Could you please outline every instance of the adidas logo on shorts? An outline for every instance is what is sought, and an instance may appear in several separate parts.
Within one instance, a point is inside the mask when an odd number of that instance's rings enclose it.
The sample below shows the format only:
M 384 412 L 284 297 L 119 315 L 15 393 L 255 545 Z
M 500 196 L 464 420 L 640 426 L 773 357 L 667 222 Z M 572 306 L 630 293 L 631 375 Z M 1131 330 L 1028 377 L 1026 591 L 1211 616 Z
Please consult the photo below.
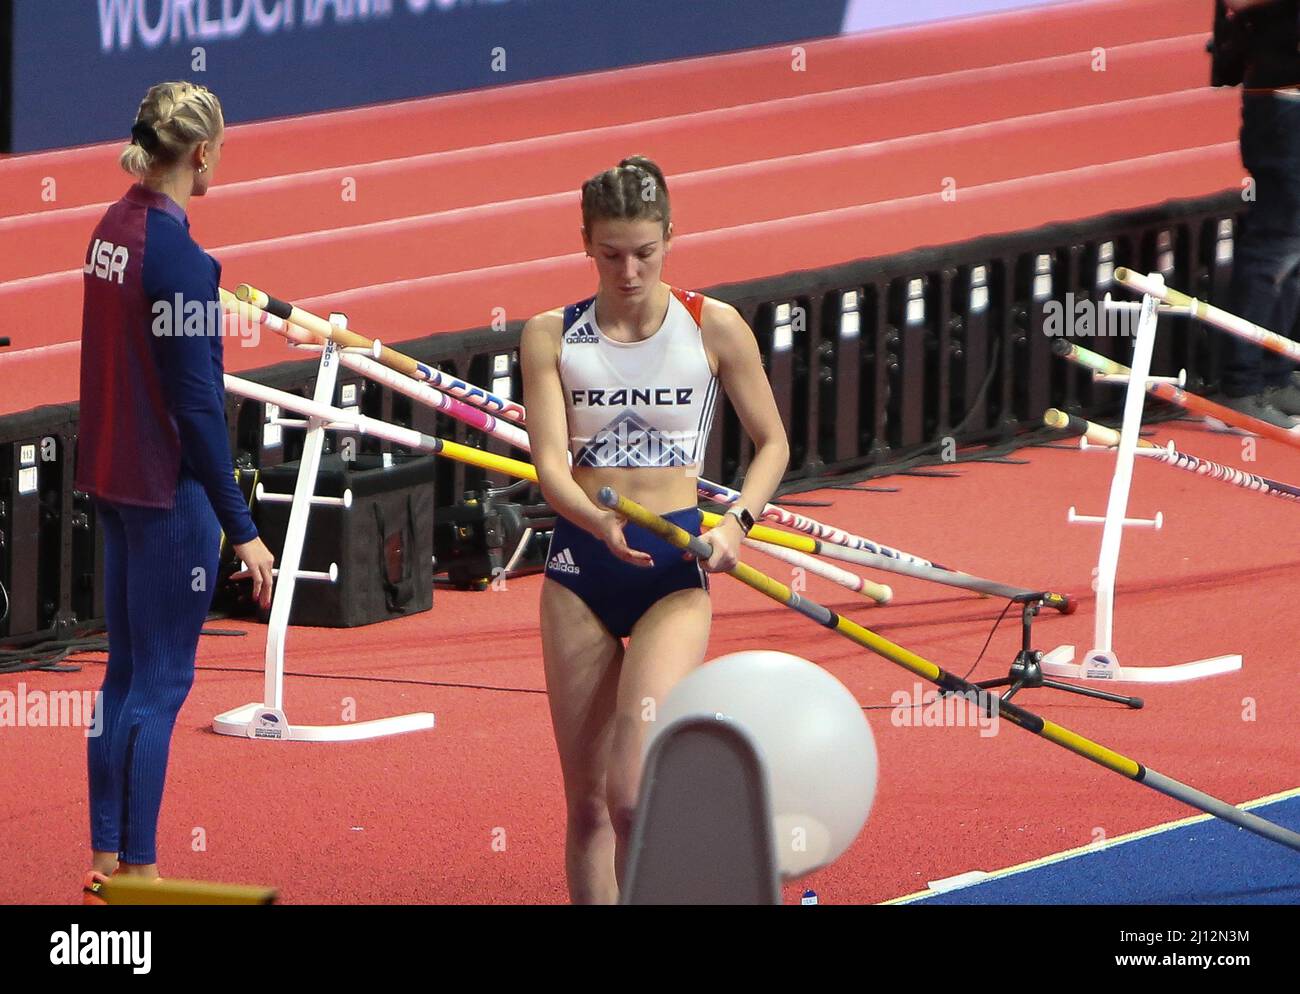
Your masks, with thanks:
M 569 549 L 565 548 L 550 559 L 548 566 L 548 570 L 576 575 L 580 574 L 580 569 L 574 561 Z

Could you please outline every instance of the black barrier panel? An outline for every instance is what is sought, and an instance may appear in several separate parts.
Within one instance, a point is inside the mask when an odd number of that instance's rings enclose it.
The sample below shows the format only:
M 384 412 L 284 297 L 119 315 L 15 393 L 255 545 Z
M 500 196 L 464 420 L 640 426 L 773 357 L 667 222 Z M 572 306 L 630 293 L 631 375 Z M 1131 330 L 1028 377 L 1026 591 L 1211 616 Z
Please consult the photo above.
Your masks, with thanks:
M 467 380 L 506 400 L 516 400 L 522 393 L 522 384 L 518 369 L 519 365 L 516 343 L 506 344 L 508 340 L 504 336 L 500 348 L 473 357 L 468 364 Z M 467 434 L 464 440 L 468 444 L 479 445 L 488 451 L 498 455 L 530 461 L 527 453 L 523 453 L 507 443 L 475 431 Z M 516 482 L 516 478 L 505 473 L 476 470 L 477 478 L 487 482 L 493 488 L 507 487 Z M 463 432 L 467 431 L 462 423 L 457 428 Z
M 1093 332 L 1098 311 L 1092 289 L 1086 285 L 1083 272 L 1083 249 L 1077 244 L 1072 244 L 1057 251 L 1054 268 L 1057 275 L 1052 300 L 1048 301 L 1043 330 L 1049 341 L 1064 334 L 1064 325 L 1081 314 L 1087 319 L 1089 333 Z M 1055 359 L 1049 364 L 1050 394 L 1056 406 L 1069 411 L 1076 411 L 1082 409 L 1081 392 L 1090 381 L 1078 367 Z M 1072 330 L 1077 336 L 1079 328 Z
M 886 336 L 886 352 L 889 357 L 888 441 L 893 449 L 915 448 L 925 440 L 923 425 L 924 410 L 926 338 L 932 334 L 929 324 L 931 314 L 928 276 L 894 278 L 889 285 L 889 331 Z
M 1196 393 L 1217 393 L 1217 373 L 1208 363 L 1205 369 L 1197 368 L 1211 330 L 1198 320 L 1182 319 L 1180 333 L 1172 358 L 1176 374 L 1181 369 L 1186 370 L 1189 378 L 1195 377 L 1197 381 Z M 1198 299 L 1205 299 L 1209 284 L 1210 274 L 1205 255 L 1207 239 L 1212 244 L 1214 227 L 1203 219 L 1197 219 L 1184 226 L 1185 258 L 1179 260 L 1184 284 L 1174 286 Z M 1204 388 L 1206 379 L 1212 379 L 1216 384 L 1209 392 Z
M 951 282 L 946 269 L 929 271 L 925 278 L 924 318 L 917 359 L 921 365 L 920 389 L 911 388 L 908 392 L 918 398 L 920 429 L 917 445 L 934 441 L 940 435 L 940 421 L 946 422 L 941 410 L 947 403 L 946 387 L 947 378 L 942 359 L 947 340 L 947 330 L 944 326 L 948 312 L 948 303 L 945 298 L 945 288 Z
M 416 402 L 412 410 L 411 427 L 422 433 L 454 441 L 462 441 L 464 437 L 464 425 L 445 414 Z M 466 472 L 479 472 L 449 459 L 439 463 L 435 477 L 435 488 L 443 495 L 445 504 L 455 503 L 464 493 L 467 487 Z M 451 375 L 459 375 L 460 371 L 455 360 L 443 359 L 437 363 L 438 368 Z
M 934 309 L 932 331 L 926 342 L 925 436 L 932 441 L 951 437 L 952 423 L 950 416 L 952 381 L 953 327 L 954 316 L 952 299 L 953 285 L 957 275 L 955 268 L 946 267 L 938 273 L 939 279 L 932 289 L 931 304 Z
M 1148 230 L 1143 234 L 1140 271 L 1162 275 L 1167 285 L 1182 288 L 1187 288 L 1186 273 L 1178 266 L 1180 229 L 1171 224 Z M 1174 359 L 1177 340 L 1186 334 L 1185 321 L 1162 318 L 1160 331 L 1154 342 L 1151 365 L 1151 374 L 1159 376 L 1174 376 L 1178 372 Z
M 1066 301 L 1065 311 L 1078 309 L 1079 302 L 1083 302 L 1092 334 L 1089 342 L 1080 343 L 1105 356 L 1112 353 L 1118 331 L 1123 327 L 1122 312 L 1105 309 L 1108 293 L 1118 301 L 1129 302 L 1129 294 L 1118 292 L 1113 279 L 1115 267 L 1115 243 L 1109 238 L 1082 243 L 1074 243 L 1069 248 L 1063 272 Z M 1064 403 L 1063 409 L 1075 414 L 1084 410 L 1101 410 L 1098 406 L 1115 395 L 1114 391 L 1094 382 L 1090 372 L 1070 363 L 1056 361 L 1054 372 L 1055 397 Z
M 41 439 L 38 464 L 40 496 L 38 582 L 39 629 L 62 630 L 72 624 L 71 607 L 72 495 L 74 445 L 71 428 L 72 413 L 68 412 L 66 420 L 59 430 Z
M 369 413 L 365 408 L 366 403 L 382 405 L 382 398 L 377 383 L 373 390 L 367 391 L 365 378 L 346 367 L 341 367 L 338 371 L 331 404 L 351 413 Z M 330 430 L 325 433 L 324 453 L 329 454 L 338 454 L 347 462 L 356 462 L 362 454 L 377 454 L 383 450 L 385 443 L 381 440 L 370 437 L 361 432 L 342 430 Z M 291 412 L 283 412 L 286 418 L 298 418 Z M 314 385 L 306 395 L 314 396 Z
M 885 462 L 890 456 L 888 407 L 890 392 L 890 370 L 892 355 L 888 347 L 891 331 L 887 319 L 887 294 L 881 286 L 875 283 L 864 286 L 861 313 L 863 351 L 861 357 L 860 382 L 862 389 L 858 402 L 861 446 L 858 453 L 867 453 L 874 462 Z M 852 403 L 852 398 L 845 398 L 841 403 Z
M 820 318 L 814 326 L 819 331 L 815 348 L 815 376 L 817 405 L 817 427 L 816 450 L 820 464 L 834 464 L 854 458 L 859 453 L 861 422 L 859 405 L 854 402 L 862 390 L 863 341 L 862 336 L 862 303 L 864 295 L 860 288 L 831 291 L 821 298 Z
M 980 437 L 991 428 L 989 390 L 995 369 L 991 362 L 993 355 L 989 318 L 994 301 L 989 283 L 990 265 L 983 262 L 958 266 L 948 297 L 951 316 L 948 322 L 949 343 L 947 353 L 948 397 L 947 420 L 957 435 L 969 433 L 971 437 Z
M 1176 226 L 1175 252 L 1175 273 L 1171 286 L 1198 297 L 1204 282 L 1204 268 L 1199 258 L 1201 235 L 1201 223 L 1181 224 Z M 1188 369 L 1194 359 L 1198 342 L 1209 329 L 1202 327 L 1203 322 L 1183 317 L 1174 318 L 1162 317 L 1158 341 L 1169 329 L 1171 342 L 1170 350 L 1164 357 L 1171 372 L 1166 375 L 1177 375 L 1180 370 Z
M 1162 316 L 1160 332 L 1157 338 L 1157 348 L 1163 345 L 1162 339 L 1168 339 L 1168 352 L 1161 350 L 1160 357 L 1164 364 L 1161 375 L 1176 376 L 1180 370 L 1187 370 L 1194 364 L 1199 342 L 1208 334 L 1223 335 L 1204 326 L 1202 322 L 1183 316 Z M 1199 296 L 1205 283 L 1205 270 L 1200 258 L 1201 227 L 1199 223 L 1173 225 L 1173 276 L 1166 279 L 1171 285 L 1195 297 Z
M 726 392 L 720 387 L 716 400 L 712 432 L 717 438 L 710 438 L 710 447 L 716 445 L 720 459 L 719 476 L 707 478 L 739 490 L 752 455 L 752 449 Z M 758 343 L 765 371 L 771 376 L 770 368 L 771 358 L 765 343 L 771 343 L 773 333 L 772 322 L 775 316 L 775 305 L 771 303 L 753 305 L 744 300 L 731 301 L 754 332 Z M 773 393 L 784 424 L 788 425 L 790 400 L 789 391 L 788 366 L 784 363 L 778 363 L 777 385 Z
M 448 341 L 445 335 L 401 345 L 400 351 L 450 376 L 462 377 L 466 375 L 472 350 L 455 341 Z M 436 468 L 434 487 L 441 505 L 452 505 L 461 498 L 468 487 L 482 478 L 481 471 L 450 460 L 441 460 Z M 412 401 L 410 427 L 422 433 L 463 443 L 467 437 L 465 424 L 418 401 Z M 478 473 L 478 478 L 471 476 L 467 484 L 467 473 Z
M 19 638 L 66 630 L 72 621 L 71 598 L 71 529 L 73 426 L 75 407 L 58 404 L 0 420 L 0 587 L 0 638 Z
M 725 393 L 721 389 L 715 403 L 714 420 L 707 443 L 701 473 L 704 478 L 729 486 L 733 480 L 733 476 L 728 474 L 726 465 L 727 459 L 724 449 L 724 428 L 730 409 Z
M 1199 224 L 1179 224 L 1174 227 L 1174 272 L 1170 285 L 1197 296 L 1197 288 L 1203 281 L 1202 267 L 1198 259 L 1200 235 Z M 1166 375 L 1176 376 L 1180 370 L 1186 369 L 1195 352 L 1195 343 L 1200 336 L 1210 330 L 1202 327 L 1202 322 L 1186 317 L 1164 319 L 1157 343 L 1163 338 L 1165 328 L 1171 329 L 1174 333 L 1169 335 L 1169 350 L 1161 356 L 1169 371 Z
M 97 625 L 106 619 L 103 583 L 104 557 L 104 541 L 95 504 L 87 495 L 73 491 L 71 574 L 71 603 L 74 625 Z
M 227 391 L 226 396 L 228 426 L 230 430 L 232 451 L 238 463 L 241 452 L 253 467 L 265 468 L 300 458 L 305 436 L 305 429 L 276 423 L 281 419 L 292 421 L 300 419 L 295 413 L 268 409 L 271 405 Z M 241 378 L 249 379 L 278 390 L 304 397 L 312 397 L 319 357 L 303 361 L 283 363 L 253 372 L 240 374 Z
M 383 417 L 388 390 L 381 384 L 343 366 L 340 370 L 340 381 L 336 389 L 337 403 L 344 408 L 355 406 L 362 415 L 378 419 Z M 358 443 L 356 451 L 359 455 L 376 455 L 391 450 L 391 443 L 368 435 L 363 434 L 354 436 Z
M 719 433 L 722 443 L 722 461 L 720 475 L 716 481 L 738 490 L 742 487 L 744 473 L 748 465 L 749 454 L 748 449 L 739 420 L 724 391 L 719 391 L 715 406 L 715 416 L 712 430 Z
M 1058 281 L 1057 262 L 1059 247 L 1022 254 L 1017 263 L 1015 293 L 1017 304 L 1010 334 L 1013 389 L 1012 416 L 1015 427 L 1040 425 L 1042 415 L 1051 405 L 1051 367 L 1054 362 L 1051 351 L 1051 340 L 1044 330 L 1049 303 L 1055 296 Z
M 989 347 L 997 353 L 989 358 L 994 370 L 989 393 L 990 402 L 994 405 L 990 413 L 992 425 L 991 437 L 1005 438 L 1016 430 L 1019 422 L 1015 410 L 1014 396 L 1016 348 L 1013 332 L 1019 323 L 1027 320 L 1016 294 L 1016 257 L 998 258 L 990 265 L 989 282 L 991 304 L 989 320 Z
M 1105 347 L 1105 355 L 1124 365 L 1131 365 L 1135 344 L 1135 333 L 1137 325 L 1137 311 L 1130 310 L 1116 315 L 1116 334 L 1098 339 L 1094 338 L 1094 342 Z M 1130 229 L 1119 231 L 1114 238 L 1116 266 L 1135 266 L 1142 269 L 1141 248 L 1143 238 L 1141 230 Z M 1112 397 L 1115 412 L 1121 411 L 1123 404 L 1123 390 L 1113 385 L 1101 384 L 1097 386 L 1098 397 Z M 1112 294 L 1117 301 L 1132 303 L 1140 302 L 1140 297 L 1125 289 L 1112 287 Z
M 381 418 L 389 423 L 409 428 L 413 427 L 414 411 L 417 402 L 404 394 L 392 390 L 384 389 L 382 393 L 383 400 Z M 411 448 L 394 444 L 390 447 L 392 452 L 406 455 L 411 454 Z
M 820 473 L 824 467 L 816 452 L 816 434 L 818 394 L 814 387 L 816 358 L 814 354 L 815 336 L 814 331 L 821 323 L 822 295 L 800 296 L 795 303 L 792 324 L 793 339 L 792 362 L 792 406 L 793 428 L 790 438 L 790 471 L 802 477 Z
M 788 439 L 795 433 L 793 388 L 794 372 L 792 353 L 794 330 L 791 324 L 794 309 L 788 299 L 777 301 L 737 305 L 743 317 L 755 333 L 764 369 L 771 385 L 773 397 Z M 729 461 L 726 470 L 729 485 L 739 490 L 753 456 L 753 447 L 725 390 L 720 387 L 717 405 L 725 438 L 725 451 L 734 457 L 734 464 Z M 790 467 L 796 466 L 792 448 Z M 715 431 L 719 422 L 715 418 Z
M 0 637 L 35 633 L 42 628 L 39 591 L 39 540 L 40 500 L 37 461 L 41 435 L 34 432 L 5 440 L 0 446 L 0 585 L 3 601 Z
M 752 322 L 776 403 L 786 430 L 790 448 L 789 472 L 801 476 L 808 458 L 811 427 L 815 412 L 811 410 L 809 385 L 812 327 L 816 327 L 812 304 L 808 297 L 801 296 L 764 304 L 757 308 Z M 739 455 L 737 471 L 742 476 L 753 456 L 753 446 L 735 416 L 728 419 L 729 430 L 739 432 L 735 442 Z
M 1237 224 L 1230 218 L 1212 217 L 1202 220 L 1198 256 L 1201 268 L 1195 291 L 1199 299 L 1220 302 L 1226 309 L 1231 307 L 1230 299 L 1233 254 Z M 1199 393 L 1209 393 L 1219 390 L 1228 345 L 1227 336 L 1215 332 L 1198 322 L 1192 346 L 1187 357 L 1189 389 Z
M 1000 303 L 995 320 L 990 320 L 990 347 L 996 349 L 996 367 L 990 397 L 995 406 L 993 413 L 996 436 L 1004 437 L 1015 431 L 1018 421 L 1015 411 L 1015 399 L 1014 395 L 1016 347 L 1013 330 L 1028 319 L 1019 302 L 1016 289 L 1016 261 L 1014 257 L 1010 259 L 997 259 L 990 269 L 990 292 Z
M 264 404 L 229 392 L 226 395 L 226 414 L 231 433 L 231 447 L 236 462 L 244 455 L 252 465 L 267 467 L 279 464 L 284 461 L 283 429 L 267 424 L 267 412 Z

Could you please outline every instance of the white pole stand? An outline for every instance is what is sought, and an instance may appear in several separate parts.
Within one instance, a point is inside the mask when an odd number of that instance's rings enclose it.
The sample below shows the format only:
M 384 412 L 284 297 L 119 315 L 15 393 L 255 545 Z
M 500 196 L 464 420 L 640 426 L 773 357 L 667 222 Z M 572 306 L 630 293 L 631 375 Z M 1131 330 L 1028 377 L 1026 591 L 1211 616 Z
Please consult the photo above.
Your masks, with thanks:
M 352 507 L 352 493 L 346 490 L 342 497 L 317 497 L 314 492 L 327 430 L 355 431 L 355 425 L 338 425 L 312 416 L 304 422 L 279 417 L 278 411 L 268 411 L 269 423 L 308 428 L 293 495 L 267 493 L 259 484 L 256 492 L 258 501 L 292 504 L 266 634 L 264 700 L 224 712 L 213 719 L 213 730 L 221 734 L 261 739 L 315 741 L 352 741 L 434 728 L 435 714 L 423 712 L 335 725 L 305 725 L 290 723 L 284 708 L 284 650 L 294 594 L 298 580 L 334 583 L 338 577 L 338 564 L 331 564 L 328 571 L 304 571 L 299 569 L 311 506 Z M 332 402 L 339 365 L 335 344 L 328 343 L 322 348 L 313 400 L 324 405 Z M 332 313 L 330 322 L 345 329 L 346 318 Z
M 1241 655 L 1223 655 L 1181 664 L 1146 666 L 1121 666 L 1112 642 L 1115 585 L 1123 528 L 1141 527 L 1159 531 L 1165 520 L 1159 511 L 1152 519 L 1126 517 L 1146 393 L 1158 316 L 1157 298 L 1147 295 L 1141 301 L 1136 342 L 1130 376 L 1120 380 L 1127 380 L 1124 415 L 1106 513 L 1104 517 L 1081 515 L 1071 506 L 1067 513 L 1067 522 L 1084 524 L 1103 523 L 1103 534 L 1093 588 L 1096 593 L 1096 613 L 1093 645 L 1078 664 L 1075 660 L 1075 645 L 1061 645 L 1042 656 L 1041 669 L 1046 676 L 1118 682 L 1161 683 L 1179 682 L 1221 674 L 1242 668 Z M 1103 448 L 1081 442 L 1081 449 Z M 1161 281 L 1161 277 L 1154 275 L 1150 279 Z

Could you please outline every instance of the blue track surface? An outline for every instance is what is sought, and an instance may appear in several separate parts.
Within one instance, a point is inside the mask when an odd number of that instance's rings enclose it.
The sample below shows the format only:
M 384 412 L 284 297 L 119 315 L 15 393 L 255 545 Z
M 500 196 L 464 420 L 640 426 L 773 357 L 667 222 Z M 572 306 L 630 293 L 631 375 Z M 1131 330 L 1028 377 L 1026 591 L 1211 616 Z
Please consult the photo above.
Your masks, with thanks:
M 944 905 L 1039 904 L 1300 904 L 1300 853 L 1221 821 L 1210 819 L 1083 852 L 1046 865 L 1030 867 L 943 894 L 919 898 L 905 903 Z M 1300 794 L 1250 809 L 1254 814 L 1300 832 Z

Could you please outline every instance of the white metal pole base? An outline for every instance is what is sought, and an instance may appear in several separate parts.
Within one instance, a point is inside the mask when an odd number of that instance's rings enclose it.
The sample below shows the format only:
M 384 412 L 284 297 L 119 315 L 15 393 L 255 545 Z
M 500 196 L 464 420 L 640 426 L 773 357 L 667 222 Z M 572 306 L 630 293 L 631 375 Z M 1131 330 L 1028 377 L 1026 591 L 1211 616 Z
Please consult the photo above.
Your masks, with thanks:
M 1043 675 L 1083 680 L 1160 684 L 1182 682 L 1220 675 L 1242 669 L 1243 657 L 1239 654 L 1223 655 L 1185 663 L 1159 666 L 1121 666 L 1115 653 L 1094 649 L 1085 654 L 1081 663 L 1075 663 L 1075 645 L 1062 645 L 1044 654 L 1040 664 Z
M 290 515 L 274 590 L 264 660 L 264 702 L 251 703 L 217 715 L 211 724 L 216 733 L 263 740 L 332 741 L 353 741 L 435 728 L 435 714 L 422 712 L 358 722 L 319 726 L 291 724 L 284 713 L 284 654 L 292 602 L 298 579 L 338 582 L 338 564 L 331 564 L 328 572 L 299 570 L 310 511 L 313 505 L 351 507 L 352 495 L 349 489 L 342 498 L 319 497 L 314 493 L 326 431 L 335 426 L 321 418 L 310 418 L 302 423 L 307 431 L 293 495 L 267 493 L 260 484 L 257 489 L 257 499 L 291 504 Z M 334 343 L 327 343 L 321 350 L 313 400 L 327 405 L 333 398 L 339 364 Z M 346 329 L 346 317 L 331 313 L 330 324 Z M 291 422 L 268 409 L 268 418 L 282 426 Z
M 1130 376 L 1124 377 L 1095 377 L 1098 381 L 1127 383 L 1124 412 L 1119 444 L 1111 450 L 1116 457 L 1105 517 L 1080 515 L 1072 505 L 1067 511 L 1067 522 L 1105 525 L 1093 588 L 1096 594 L 1093 646 L 1077 664 L 1074 645 L 1062 645 L 1044 654 L 1039 663 L 1044 675 L 1082 680 L 1145 683 L 1174 683 L 1214 676 L 1241 669 L 1242 655 L 1223 655 L 1180 664 L 1121 667 L 1112 642 L 1115 586 L 1123 529 L 1137 527 L 1161 530 L 1165 519 L 1160 511 L 1151 519 L 1127 517 L 1133 466 L 1138 450 L 1147 381 L 1185 383 L 1185 370 L 1177 380 L 1149 376 L 1158 319 L 1157 299 L 1148 292 L 1136 308 L 1140 312 Z M 1163 279 L 1155 273 L 1148 280 L 1163 289 Z M 1081 439 L 1082 449 L 1100 449 Z M 1108 300 L 1109 307 L 1125 308 Z
M 428 711 L 336 725 L 294 725 L 289 722 L 283 711 L 266 707 L 260 703 L 252 703 L 223 713 L 213 718 L 213 730 L 220 734 L 256 739 L 286 741 L 356 741 L 415 731 L 429 730 L 435 728 L 435 715 Z

